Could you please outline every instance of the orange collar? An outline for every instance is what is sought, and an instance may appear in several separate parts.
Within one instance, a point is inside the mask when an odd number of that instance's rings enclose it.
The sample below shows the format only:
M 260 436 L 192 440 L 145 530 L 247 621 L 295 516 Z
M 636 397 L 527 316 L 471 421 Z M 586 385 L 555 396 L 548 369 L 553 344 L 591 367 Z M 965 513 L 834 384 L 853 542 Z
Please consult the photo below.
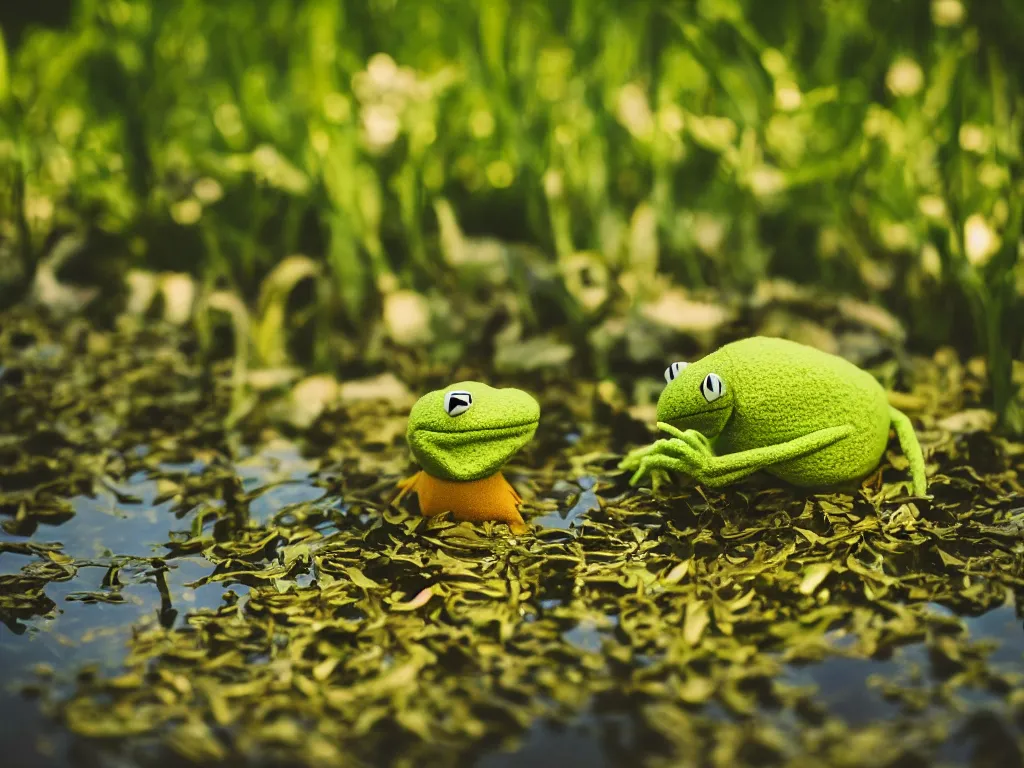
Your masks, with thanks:
M 407 493 L 416 493 L 421 513 L 424 517 L 430 517 L 449 510 L 455 520 L 476 522 L 488 520 L 507 523 L 514 534 L 529 531 L 518 509 L 522 502 L 521 497 L 505 479 L 500 471 L 483 479 L 471 481 L 451 481 L 434 477 L 422 470 L 397 484 L 401 491 L 395 499 L 396 505 Z

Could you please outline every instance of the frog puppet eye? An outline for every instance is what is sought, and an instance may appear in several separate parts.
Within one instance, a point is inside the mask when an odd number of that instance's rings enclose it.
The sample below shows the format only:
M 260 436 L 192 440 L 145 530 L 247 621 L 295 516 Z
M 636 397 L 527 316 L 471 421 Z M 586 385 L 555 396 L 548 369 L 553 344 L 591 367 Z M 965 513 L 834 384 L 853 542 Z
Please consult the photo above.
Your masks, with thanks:
M 720 398 L 725 392 L 725 385 L 723 380 L 715 373 L 710 373 L 701 381 L 700 390 L 705 399 L 710 403 Z
M 667 383 L 671 383 L 689 364 L 686 362 L 673 362 L 669 367 L 665 369 L 664 376 Z
M 467 411 L 471 407 L 473 402 L 471 393 L 464 391 L 453 391 L 445 394 L 444 401 L 444 408 L 447 414 L 451 417 L 456 417 Z

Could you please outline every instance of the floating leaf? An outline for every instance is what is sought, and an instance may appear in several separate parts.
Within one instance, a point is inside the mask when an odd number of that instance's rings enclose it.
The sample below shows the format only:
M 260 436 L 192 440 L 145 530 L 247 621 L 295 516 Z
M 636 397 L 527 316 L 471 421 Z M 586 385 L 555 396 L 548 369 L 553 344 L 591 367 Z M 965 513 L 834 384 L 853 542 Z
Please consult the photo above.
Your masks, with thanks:
M 409 601 L 402 603 L 396 603 L 391 605 L 392 611 L 413 611 L 426 605 L 435 594 L 432 587 L 427 587 L 421 591 Z
M 805 569 L 803 577 L 798 588 L 800 592 L 806 595 L 813 594 L 833 569 L 831 563 L 814 563 Z
M 686 605 L 685 622 L 683 628 L 683 638 L 690 645 L 696 645 L 700 640 L 710 621 L 710 616 L 707 603 L 696 600 L 692 600 Z

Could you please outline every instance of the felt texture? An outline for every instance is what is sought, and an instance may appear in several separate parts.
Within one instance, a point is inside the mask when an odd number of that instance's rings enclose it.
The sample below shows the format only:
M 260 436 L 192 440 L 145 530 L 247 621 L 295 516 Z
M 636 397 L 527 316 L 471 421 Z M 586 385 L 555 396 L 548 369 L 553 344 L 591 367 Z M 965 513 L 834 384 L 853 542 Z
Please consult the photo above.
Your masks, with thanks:
M 512 388 L 496 389 L 480 382 L 462 381 L 422 396 L 411 410 L 406 437 L 414 457 L 424 469 L 400 483 L 396 503 L 409 493 L 417 494 L 422 515 L 429 517 L 450 510 L 455 519 L 476 522 L 490 520 L 507 523 L 515 534 L 529 530 L 517 509 L 523 500 L 498 470 L 534 436 L 539 420 L 540 406 L 528 393 Z
M 794 342 L 778 338 L 753 337 L 728 344 L 702 359 L 686 366 L 664 389 L 658 403 L 659 428 L 671 436 L 630 454 L 619 466 L 635 470 L 634 483 L 655 468 L 682 471 L 708 487 L 721 487 L 761 469 L 794 485 L 806 487 L 833 487 L 861 480 L 877 468 L 888 442 L 890 426 L 894 426 L 902 449 L 909 460 L 914 494 L 923 495 L 927 493 L 923 456 L 911 424 L 905 415 L 889 406 L 885 390 L 875 378 L 843 358 Z M 722 391 L 708 389 L 708 374 L 722 383 Z
M 538 403 L 527 393 L 517 389 L 507 388 L 498 389 L 479 382 L 463 381 L 429 393 L 420 398 L 411 410 L 407 432 L 407 439 L 414 457 L 423 469 L 436 478 L 459 481 L 477 480 L 491 476 L 534 436 L 541 412 Z M 457 416 L 450 416 L 445 407 L 445 394 L 461 390 L 472 395 L 472 405 Z
M 449 510 L 454 519 L 475 522 L 491 520 L 508 524 L 512 532 L 518 534 L 526 532 L 528 528 L 517 509 L 523 500 L 500 472 L 483 479 L 472 481 L 452 481 L 437 478 L 421 471 L 399 483 L 400 491 L 396 503 L 409 493 L 417 494 L 421 515 L 431 517 Z

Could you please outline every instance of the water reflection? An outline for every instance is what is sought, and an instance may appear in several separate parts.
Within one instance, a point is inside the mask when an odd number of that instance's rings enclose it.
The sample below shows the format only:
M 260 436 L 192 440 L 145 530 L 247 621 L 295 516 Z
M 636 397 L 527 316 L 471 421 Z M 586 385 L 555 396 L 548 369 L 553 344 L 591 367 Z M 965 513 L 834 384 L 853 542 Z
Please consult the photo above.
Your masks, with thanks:
M 644 731 L 641 700 L 612 692 L 605 696 L 596 698 L 566 725 L 545 718 L 533 723 L 522 737 L 504 748 L 495 749 L 480 757 L 474 764 L 474 768 L 511 768 L 521 766 L 536 768 L 624 768 L 639 765 L 638 755 L 641 751 L 648 755 L 657 751 L 660 745 L 656 734 Z
M 511 768 L 527 765 L 533 768 L 567 768 L 574 766 L 601 768 L 614 765 L 610 760 L 599 733 L 595 732 L 594 724 L 584 721 L 567 727 L 548 722 L 542 721 L 531 726 L 526 736 L 513 750 L 493 752 L 483 757 L 475 764 L 475 768 Z
M 906 713 L 898 703 L 886 698 L 877 682 L 918 677 L 922 687 L 934 683 L 936 679 L 926 643 L 915 643 L 895 649 L 890 658 L 874 659 L 836 655 L 811 664 L 786 664 L 778 681 L 797 686 L 809 686 L 818 690 L 814 700 L 824 706 L 828 715 L 839 718 L 852 728 L 883 722 L 893 722 L 911 714 L 924 715 L 928 712 Z M 521 765 L 542 766 L 613 766 L 637 764 L 634 739 L 636 707 L 623 696 L 599 714 L 591 708 L 572 720 L 570 726 L 558 726 L 546 721 L 535 722 L 519 740 L 485 754 L 474 764 L 476 768 L 502 768 Z M 963 714 L 953 720 L 949 734 L 938 750 L 938 756 L 952 764 L 966 764 L 979 755 L 1014 754 L 1014 730 L 999 694 L 974 687 L 959 687 L 954 694 L 962 703 Z M 988 658 L 994 663 L 1019 664 L 1024 653 L 1024 633 L 1013 605 L 1007 603 L 978 617 L 961 618 L 973 641 L 990 641 L 998 647 Z M 607 642 L 614 642 L 615 615 L 578 623 L 561 634 L 566 641 L 583 652 L 600 653 Z M 802 727 L 799 716 L 790 710 L 770 714 L 775 725 L 789 733 Z M 717 720 L 736 720 L 714 698 L 699 709 L 701 714 Z M 619 737 L 610 745 L 607 724 L 611 721 L 632 726 L 626 739 Z M 849 652 L 850 636 L 838 635 L 833 638 L 837 653 Z M 543 611 L 556 610 L 563 602 L 559 600 L 541 601 Z M 936 612 L 954 616 L 950 610 L 935 604 Z
M 126 485 L 126 490 L 141 499 L 139 504 L 123 504 L 108 492 L 95 497 L 79 496 L 70 499 L 76 515 L 53 531 L 64 545 L 64 552 L 74 558 L 87 560 L 109 558 L 115 554 L 143 558 L 156 556 L 162 553 L 162 543 L 167 540 L 168 525 L 174 518 L 169 514 L 173 503 L 170 499 L 158 505 L 152 504 L 157 495 L 157 483 L 151 479 Z
M 571 645 L 581 650 L 593 653 L 601 652 L 603 645 L 613 639 L 612 633 L 619 623 L 618 616 L 612 615 L 599 616 L 601 617 L 588 618 L 578 622 L 572 627 L 562 633 L 562 638 Z
M 976 617 L 967 617 L 963 619 L 971 636 L 977 639 L 983 638 L 992 640 L 998 643 L 998 648 L 988 657 L 991 664 L 997 668 L 1003 666 L 1020 668 L 1024 659 L 1024 625 L 1014 606 L 1009 603 Z
M 279 483 L 263 492 L 250 502 L 249 509 L 250 520 L 259 525 L 265 525 L 277 513 L 285 507 L 289 505 L 318 501 L 323 498 L 325 494 L 324 489 L 296 481 Z
M 556 492 L 578 494 L 573 504 L 568 507 L 530 518 L 530 522 L 543 528 L 567 530 L 579 527 L 578 521 L 586 513 L 600 509 L 600 501 L 593 489 L 596 482 L 596 478 L 585 476 L 578 479 L 574 485 L 562 480 L 552 489 Z
M 192 586 L 214 568 L 201 554 L 165 559 L 170 532 L 183 527 L 173 513 L 174 499 L 157 502 L 160 478 L 201 475 L 210 465 L 200 460 L 178 463 L 161 462 L 151 473 L 138 472 L 119 485 L 99 486 L 95 496 L 81 495 L 68 499 L 75 514 L 58 526 L 40 525 L 27 537 L 0 532 L 0 542 L 61 543 L 61 552 L 73 560 L 74 576 L 66 581 L 49 581 L 44 594 L 57 605 L 51 615 L 23 619 L 10 626 L 0 624 L 0 740 L 5 746 L 5 765 L 68 765 L 69 738 L 65 732 L 48 721 L 37 704 L 26 698 L 21 689 L 43 675 L 56 696 L 69 690 L 78 671 L 87 668 L 114 675 L 121 669 L 131 630 L 155 621 L 168 628 L 182 623 L 189 612 L 220 607 L 229 591 L 246 600 L 248 586 L 215 581 Z M 255 498 L 251 510 L 262 523 L 286 505 L 320 498 L 324 491 L 308 483 L 309 463 L 301 461 L 295 451 L 256 455 L 238 470 L 254 489 L 269 488 Z M 0 575 L 16 576 L 40 558 L 33 554 L 1 552 Z M 149 453 L 143 448 L 133 453 L 139 458 Z M 109 583 L 111 572 L 116 572 L 115 584 Z
M 922 644 L 897 649 L 891 658 L 886 660 L 864 659 L 835 656 L 807 665 L 788 665 L 782 679 L 792 685 L 813 686 L 818 689 L 817 702 L 824 706 L 830 715 L 839 717 L 852 726 L 865 725 L 873 721 L 892 719 L 899 713 L 899 707 L 883 697 L 877 686 L 871 683 L 874 676 L 893 677 L 910 665 L 927 666 L 927 652 Z
M 42 525 L 27 538 L 0 532 L 0 541 L 60 542 L 77 569 L 71 580 L 47 584 L 46 594 L 57 606 L 52 616 L 20 620 L 21 634 L 0 624 L 0 679 L 10 682 L 0 690 L 0 737 L 13 764 L 40 764 L 29 733 L 48 741 L 54 754 L 45 764 L 62 765 L 68 737 L 45 722 L 36 703 L 26 703 L 16 686 L 32 679 L 36 670 L 52 670 L 57 691 L 65 690 L 76 670 L 91 665 L 103 672 L 116 673 L 120 669 L 131 629 L 156 622 L 166 627 L 181 626 L 190 612 L 219 608 L 230 591 L 245 601 L 249 587 L 215 581 L 199 584 L 214 568 L 200 553 L 168 558 L 170 532 L 190 527 L 195 511 L 180 519 L 174 512 L 175 500 L 157 502 L 160 478 L 198 476 L 211 469 L 209 462 L 198 461 L 160 464 L 151 474 L 139 472 L 119 486 L 69 500 L 76 515 L 57 527 Z M 635 746 L 637 706 L 623 696 L 598 712 L 590 707 L 565 728 L 543 720 L 532 725 L 520 740 L 489 752 L 477 761 L 478 768 L 500 768 L 513 765 L 606 766 L 625 764 Z M 794 685 L 813 685 L 827 712 L 854 727 L 901 717 L 901 707 L 884 697 L 874 678 L 899 679 L 916 667 L 928 679 L 933 673 L 925 643 L 898 648 L 888 660 L 859 659 L 838 655 L 814 664 L 787 666 L 781 680 Z M 279 446 L 238 461 L 234 469 L 247 496 L 250 525 L 263 525 L 289 506 L 313 502 L 325 509 L 346 509 L 314 482 L 314 463 L 302 458 L 294 447 Z M 1019 670 L 1024 659 L 1024 631 L 1011 603 L 981 616 L 961 619 L 974 640 L 991 640 L 997 646 L 989 657 L 994 664 Z M 593 477 L 580 477 L 576 482 L 560 481 L 553 489 L 559 509 L 531 519 L 541 530 L 566 531 L 570 542 L 588 514 L 601 509 Z M 560 628 L 562 640 L 587 654 L 602 654 L 616 639 L 617 615 L 606 615 Z M 37 558 L 33 555 L 0 552 L 0 575 L 14 575 Z M 991 706 L 998 698 L 973 689 L 956 691 L 974 710 Z M 951 759 L 965 759 L 974 748 L 969 738 L 951 739 L 942 754 Z M 540 600 L 541 618 L 556 613 L 565 600 L 546 598 Z M 726 720 L 732 717 L 713 698 L 701 712 Z M 780 727 L 800 727 L 791 711 L 771 715 Z M 998 735 L 1001 714 L 983 725 Z M 850 651 L 843 638 L 836 637 L 836 651 Z M 299 586 L 308 586 L 314 575 L 299 575 Z M 952 616 L 950 610 L 935 604 L 934 611 Z M 327 532 L 335 523 L 326 520 L 319 525 Z M 117 571 L 117 584 L 109 584 L 111 570 Z M 370 513 L 361 508 L 360 518 L 367 523 Z M 975 722 L 966 714 L 962 724 Z M 117 602 L 104 599 L 116 594 Z

